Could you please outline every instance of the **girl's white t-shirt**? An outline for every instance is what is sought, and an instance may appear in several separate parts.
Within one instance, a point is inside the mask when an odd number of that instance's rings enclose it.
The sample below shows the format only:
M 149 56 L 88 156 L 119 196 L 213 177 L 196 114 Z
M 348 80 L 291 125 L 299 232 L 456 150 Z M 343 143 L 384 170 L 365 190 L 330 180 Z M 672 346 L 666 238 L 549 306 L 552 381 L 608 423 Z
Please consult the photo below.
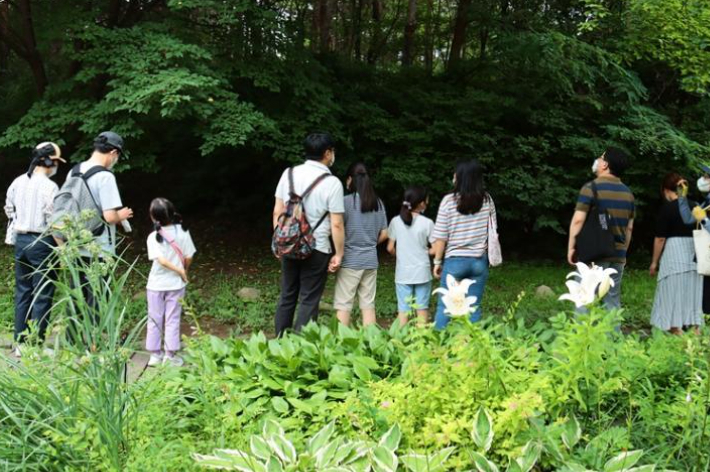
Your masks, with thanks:
M 175 272 L 162 266 L 158 261 L 161 256 L 177 267 L 183 267 L 183 264 L 178 254 L 165 238 L 175 242 L 182 252 L 185 258 L 192 258 L 196 252 L 194 244 L 189 232 L 184 230 L 180 224 L 163 227 L 164 241 L 160 244 L 156 238 L 157 232 L 153 231 L 149 236 L 147 240 L 148 257 L 153 263 L 148 279 L 147 289 L 154 291 L 169 291 L 180 290 L 184 288 L 186 284 L 179 275 Z
M 395 283 L 411 285 L 426 283 L 432 279 L 430 260 L 428 246 L 434 227 L 434 222 L 425 216 L 414 214 L 411 226 L 407 226 L 399 216 L 392 219 L 388 231 L 388 238 L 396 242 L 396 260 Z

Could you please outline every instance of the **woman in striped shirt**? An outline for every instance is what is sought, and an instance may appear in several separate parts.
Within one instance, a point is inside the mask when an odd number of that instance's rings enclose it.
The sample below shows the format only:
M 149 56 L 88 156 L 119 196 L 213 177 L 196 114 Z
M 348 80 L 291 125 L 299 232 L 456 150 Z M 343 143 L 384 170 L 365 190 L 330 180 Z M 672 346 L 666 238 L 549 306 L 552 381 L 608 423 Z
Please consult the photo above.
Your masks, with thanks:
M 482 168 L 477 159 L 457 164 L 454 180 L 454 192 L 445 196 L 440 205 L 433 233 L 435 256 L 433 272 L 435 277 L 441 280 L 441 287 L 446 288 L 446 275 L 452 275 L 456 280 L 469 279 L 476 282 L 470 286 L 468 295 L 477 297 L 476 307 L 469 318 L 473 323 L 481 319 L 480 304 L 488 275 L 488 222 L 491 217 L 494 226 L 498 226 L 493 198 L 484 189 Z M 435 329 L 444 329 L 449 322 L 449 318 L 444 312 L 444 305 L 440 298 L 435 319 Z

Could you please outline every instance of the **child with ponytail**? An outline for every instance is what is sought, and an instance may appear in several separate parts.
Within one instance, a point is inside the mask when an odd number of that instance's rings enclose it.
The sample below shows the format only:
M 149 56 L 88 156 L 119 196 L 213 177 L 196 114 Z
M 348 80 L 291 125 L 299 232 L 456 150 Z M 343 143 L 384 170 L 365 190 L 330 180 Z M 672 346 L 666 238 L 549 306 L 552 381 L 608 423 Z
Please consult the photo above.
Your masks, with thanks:
M 428 191 L 421 187 L 414 186 L 406 189 L 401 209 L 400 215 L 392 219 L 388 231 L 389 238 L 388 251 L 392 254 L 396 254 L 396 266 L 395 279 L 398 304 L 398 320 L 401 326 L 406 325 L 410 313 L 416 309 L 419 324 L 428 323 L 430 298 L 432 290 L 429 242 L 434 226 L 434 222 L 422 214 L 426 209 L 428 202 Z
M 182 310 L 181 301 L 184 297 L 188 278 L 187 274 L 196 250 L 189 232 L 183 226 L 182 219 L 171 202 L 163 198 L 157 198 L 152 201 L 150 208 L 150 216 L 155 229 L 149 236 L 147 241 L 148 257 L 153 263 L 148 279 L 147 288 L 148 315 L 146 348 L 151 354 L 148 366 L 154 366 L 162 363 L 180 367 L 184 362 L 177 354 L 180 348 L 180 319 Z

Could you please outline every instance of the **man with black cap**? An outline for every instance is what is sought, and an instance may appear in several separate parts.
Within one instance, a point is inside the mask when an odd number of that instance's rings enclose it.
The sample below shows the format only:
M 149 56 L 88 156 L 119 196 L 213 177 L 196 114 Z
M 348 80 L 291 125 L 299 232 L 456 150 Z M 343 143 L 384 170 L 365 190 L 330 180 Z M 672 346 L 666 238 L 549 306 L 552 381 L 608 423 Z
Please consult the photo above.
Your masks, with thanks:
M 55 143 L 45 142 L 36 146 L 32 153 L 32 160 L 28 171 L 15 179 L 8 189 L 4 209 L 10 222 L 6 238 L 7 243 L 15 246 L 15 321 L 14 326 L 15 356 L 21 356 L 20 344 L 25 341 L 29 318 L 35 323 L 40 341 L 44 338 L 54 293 L 54 285 L 47 282 L 49 262 L 55 240 L 47 233 L 52 213 L 54 196 L 58 193 L 58 185 L 50 179 L 56 174 L 60 162 L 66 162 L 61 156 L 61 150 Z
M 123 139 L 116 132 L 106 131 L 99 134 L 95 139 L 93 145 L 93 152 L 90 158 L 79 165 L 79 170 L 83 175 L 96 166 L 104 167 L 108 172 L 101 171 L 94 174 L 85 181 L 97 205 L 102 211 L 102 216 L 108 227 L 96 238 L 103 252 L 108 255 L 115 255 L 116 239 L 116 225 L 133 217 L 133 211 L 129 208 L 123 206 L 115 177 L 111 171 L 118 161 L 124 149 Z M 82 251 L 82 256 L 90 257 L 89 251 Z

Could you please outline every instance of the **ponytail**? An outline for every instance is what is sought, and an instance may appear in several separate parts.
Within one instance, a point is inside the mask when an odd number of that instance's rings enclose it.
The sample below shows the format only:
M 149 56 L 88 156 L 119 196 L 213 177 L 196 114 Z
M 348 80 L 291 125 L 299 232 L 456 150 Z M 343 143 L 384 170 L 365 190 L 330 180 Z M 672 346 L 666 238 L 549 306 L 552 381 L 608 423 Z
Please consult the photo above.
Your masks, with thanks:
M 156 240 L 160 243 L 164 242 L 164 239 L 160 233 L 162 227 L 172 225 L 180 224 L 184 230 L 186 230 L 182 217 L 176 210 L 172 202 L 164 198 L 156 198 L 151 203 L 149 212 L 151 217 L 154 222 L 154 229 L 156 233 Z
M 360 200 L 361 212 L 363 213 L 380 211 L 381 204 L 373 186 L 366 167 L 364 163 L 354 163 L 348 170 L 347 175 L 351 180 L 350 189 L 357 193 Z
M 418 208 L 422 202 L 426 202 L 428 196 L 428 192 L 424 187 L 414 186 L 408 188 L 405 192 L 403 201 L 399 216 L 405 225 L 411 226 L 413 219 L 412 212 Z

